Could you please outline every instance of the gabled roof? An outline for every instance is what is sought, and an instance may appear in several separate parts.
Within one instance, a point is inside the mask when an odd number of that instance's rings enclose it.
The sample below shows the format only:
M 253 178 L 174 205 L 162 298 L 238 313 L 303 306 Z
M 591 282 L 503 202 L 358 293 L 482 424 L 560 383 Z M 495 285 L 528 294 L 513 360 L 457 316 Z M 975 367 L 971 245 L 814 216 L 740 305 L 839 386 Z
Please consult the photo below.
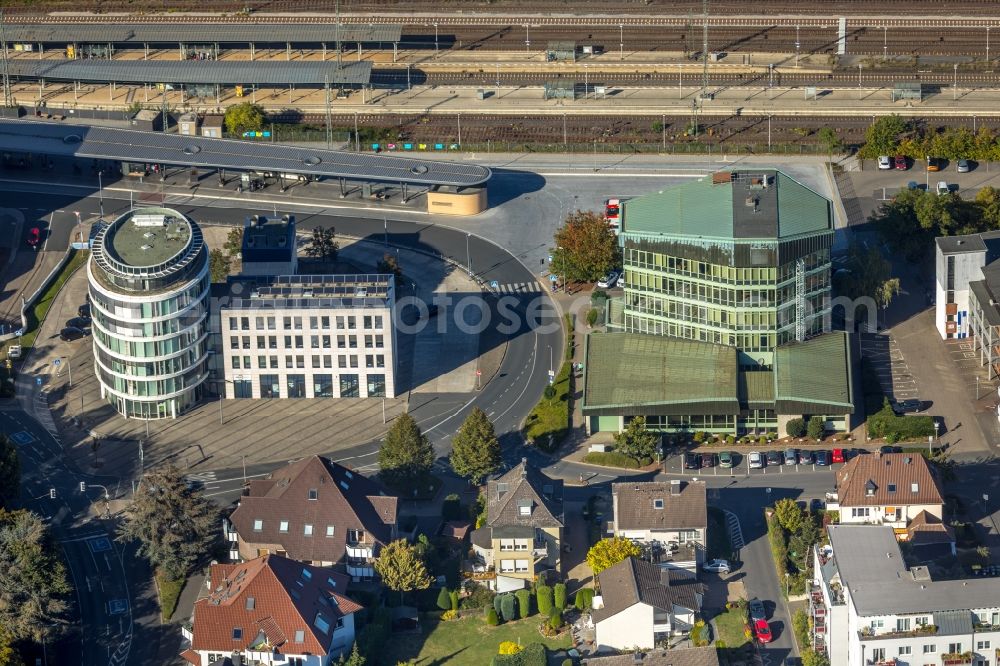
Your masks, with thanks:
M 703 529 L 707 527 L 706 485 L 703 481 L 691 482 L 682 481 L 676 485 L 669 482 L 631 482 L 613 483 L 612 488 L 615 524 L 619 530 Z
M 693 648 L 673 648 L 665 650 L 654 650 L 615 655 L 584 657 L 583 662 L 584 666 L 719 666 L 718 652 L 714 646 Z
M 307 565 L 275 555 L 266 555 L 239 565 L 213 565 L 210 572 L 211 595 L 197 601 L 194 606 L 192 649 L 196 651 L 218 651 L 227 653 L 259 646 L 285 654 L 328 654 L 337 620 L 361 609 L 360 605 L 344 596 L 350 578 L 329 569 Z
M 918 454 L 908 453 L 875 454 L 855 456 L 836 473 L 839 505 L 847 507 L 862 506 L 940 505 L 944 502 L 938 483 L 925 459 Z
M 921 511 L 907 524 L 908 542 L 914 545 L 922 545 L 948 543 L 953 543 L 955 539 L 954 530 L 949 526 L 944 524 L 940 519 L 926 511 Z
M 230 516 L 231 523 L 244 541 L 252 543 L 280 544 L 290 558 L 298 560 L 338 562 L 344 554 L 347 531 L 351 529 L 364 530 L 376 542 L 383 545 L 391 540 L 397 519 L 398 497 L 388 495 L 381 485 L 330 460 L 319 456 L 310 456 L 272 472 L 266 479 L 252 480 L 249 485 L 249 494 L 241 498 L 239 506 Z M 308 537 L 304 531 L 304 524 L 313 525 L 313 533 Z M 288 532 L 280 532 L 281 521 L 288 521 Z M 334 536 L 326 537 L 327 525 L 334 526 Z M 262 528 L 259 532 L 254 530 L 255 520 L 262 520 Z M 314 490 L 316 499 L 310 499 Z
M 700 611 L 699 595 L 703 594 L 703 586 L 680 572 L 674 572 L 634 557 L 629 557 L 598 574 L 603 607 L 593 610 L 594 621 L 599 622 L 611 617 L 639 603 L 646 604 L 666 612 L 672 612 L 675 604 L 695 611 Z
M 487 483 L 487 517 L 486 526 L 491 528 L 518 527 L 562 527 L 564 523 L 563 506 L 563 481 L 559 479 L 550 479 L 535 468 L 528 465 L 525 458 L 522 462 L 500 477 Z M 522 513 L 522 507 L 527 507 L 528 514 Z

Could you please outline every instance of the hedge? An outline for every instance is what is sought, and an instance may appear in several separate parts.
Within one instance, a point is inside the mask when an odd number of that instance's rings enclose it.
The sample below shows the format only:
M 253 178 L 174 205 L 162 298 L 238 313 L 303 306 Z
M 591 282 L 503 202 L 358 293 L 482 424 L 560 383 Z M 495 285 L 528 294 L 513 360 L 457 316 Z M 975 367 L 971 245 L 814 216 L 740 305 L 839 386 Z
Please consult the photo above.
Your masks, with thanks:
M 871 438 L 883 438 L 892 443 L 900 441 L 924 439 L 935 434 L 934 421 L 930 415 L 897 416 L 886 399 L 881 410 L 868 418 L 868 433 Z
M 574 357 L 575 347 L 575 321 L 573 315 L 567 312 L 564 316 L 565 321 L 566 337 L 565 360 L 572 361 Z
M 544 645 L 540 643 L 531 643 L 518 653 L 513 655 L 494 655 L 492 662 L 492 666 L 547 666 L 547 651 Z
M 647 457 L 639 460 L 618 452 L 613 451 L 609 452 L 599 452 L 594 451 L 586 453 L 583 462 L 591 464 L 630 469 L 636 469 L 643 467 L 652 463 L 652 459 Z
M 370 622 L 359 631 L 357 642 L 359 651 L 371 662 L 378 663 L 383 650 L 388 642 L 391 626 L 391 615 L 389 610 L 384 607 L 379 607 L 375 611 Z
M 594 596 L 595 590 L 591 588 L 582 588 L 575 594 L 575 607 L 581 611 L 589 610 L 591 608 L 592 602 Z

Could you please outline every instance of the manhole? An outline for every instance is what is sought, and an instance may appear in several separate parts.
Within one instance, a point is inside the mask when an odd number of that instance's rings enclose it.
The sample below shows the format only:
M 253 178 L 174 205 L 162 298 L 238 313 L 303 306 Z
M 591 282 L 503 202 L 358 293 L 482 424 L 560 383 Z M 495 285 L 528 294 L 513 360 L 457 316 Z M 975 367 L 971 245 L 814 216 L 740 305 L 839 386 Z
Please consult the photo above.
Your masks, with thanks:
M 201 151 L 201 147 L 197 145 L 188 145 L 183 148 L 183 152 L 188 155 L 193 155 L 198 153 Z
M 320 157 L 314 156 L 310 156 L 302 159 L 302 162 L 307 165 L 314 166 L 318 164 L 322 161 Z
M 425 174 L 428 170 L 428 166 L 422 165 L 416 165 L 410 168 L 410 171 L 414 174 Z
M 71 134 L 63 137 L 62 141 L 66 144 L 79 144 L 82 140 L 82 136 L 75 134 Z

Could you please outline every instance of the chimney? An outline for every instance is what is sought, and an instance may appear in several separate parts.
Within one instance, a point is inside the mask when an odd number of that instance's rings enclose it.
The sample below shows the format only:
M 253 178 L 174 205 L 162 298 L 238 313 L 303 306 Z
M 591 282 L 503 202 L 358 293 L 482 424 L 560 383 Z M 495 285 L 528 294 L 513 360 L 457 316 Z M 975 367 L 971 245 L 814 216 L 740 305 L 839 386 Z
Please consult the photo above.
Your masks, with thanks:
M 681 480 L 675 479 L 670 480 L 670 495 L 675 496 L 681 494 L 682 489 Z
M 527 468 L 527 461 L 526 457 L 523 457 L 521 461 L 522 467 L 521 474 L 522 478 L 526 478 Z

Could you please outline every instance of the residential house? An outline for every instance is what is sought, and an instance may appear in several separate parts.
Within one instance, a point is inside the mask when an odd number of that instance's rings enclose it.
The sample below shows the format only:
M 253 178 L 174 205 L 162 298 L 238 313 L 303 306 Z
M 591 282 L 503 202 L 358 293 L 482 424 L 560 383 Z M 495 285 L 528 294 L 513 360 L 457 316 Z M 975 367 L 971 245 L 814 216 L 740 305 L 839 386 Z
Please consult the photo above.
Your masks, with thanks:
M 925 459 L 920 454 L 906 453 L 877 453 L 855 456 L 836 473 L 837 502 L 829 508 L 839 510 L 841 524 L 885 524 L 894 528 L 898 538 L 907 539 L 906 527 L 921 511 L 940 520 L 943 514 L 944 501 L 937 480 Z
M 995 665 L 1000 645 L 1000 578 L 935 580 L 925 566 L 907 566 L 892 527 L 884 525 L 832 525 L 828 527 L 829 546 L 814 548 L 814 576 L 810 596 L 810 610 L 814 627 L 813 648 L 828 654 L 832 666 L 949 666 L 955 664 L 978 666 Z
M 562 531 L 564 524 L 563 497 L 563 482 L 546 477 L 522 459 L 521 463 L 500 477 L 489 481 L 487 485 L 487 517 L 484 526 L 472 532 L 473 549 L 487 575 L 482 578 L 490 587 L 499 591 L 507 591 L 528 587 L 540 572 L 551 570 L 558 576 L 561 572 L 561 557 Z
M 397 538 L 398 498 L 388 494 L 378 483 L 320 456 L 310 456 L 272 472 L 266 479 L 250 480 L 246 493 L 229 519 L 225 530 L 231 542 L 231 558 L 249 560 L 265 554 L 273 553 L 320 566 L 336 567 L 347 572 L 355 580 L 369 580 L 375 577 L 373 562 L 380 547 Z
M 630 557 L 604 570 L 597 576 L 600 594 L 594 598 L 592 617 L 595 624 L 598 650 L 610 648 L 621 650 L 636 648 L 647 649 L 661 646 L 671 636 L 687 633 L 692 628 L 701 609 L 704 591 L 703 586 L 684 572 L 662 568 L 649 562 Z
M 354 614 L 363 607 L 345 596 L 349 580 L 345 575 L 273 555 L 265 555 L 245 563 L 212 565 L 207 583 L 210 594 L 194 603 L 192 628 L 184 633 L 191 646 L 180 655 L 194 666 L 231 662 L 251 666 L 277 664 L 285 666 L 326 666 L 350 649 L 355 639 Z
M 650 560 L 669 568 L 686 569 L 696 574 L 698 566 L 703 563 L 706 543 L 707 519 L 706 486 L 704 482 L 673 480 L 667 482 L 625 482 L 612 484 L 613 518 L 611 528 L 612 535 L 631 539 L 647 546 Z
M 615 655 L 601 655 L 585 657 L 582 662 L 583 666 L 719 666 L 718 652 L 714 646 L 693 648 L 678 648 L 666 650 L 637 651 Z

